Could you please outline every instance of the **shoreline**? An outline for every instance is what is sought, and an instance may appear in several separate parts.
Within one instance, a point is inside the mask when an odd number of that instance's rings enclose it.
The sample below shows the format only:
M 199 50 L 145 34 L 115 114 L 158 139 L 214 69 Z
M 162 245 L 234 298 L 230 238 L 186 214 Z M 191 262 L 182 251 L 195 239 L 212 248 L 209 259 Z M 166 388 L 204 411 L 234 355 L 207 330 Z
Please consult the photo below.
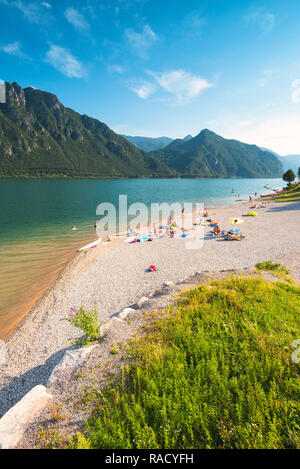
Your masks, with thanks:
M 168 282 L 175 283 L 198 273 L 210 273 L 226 270 L 251 268 L 258 262 L 288 257 L 293 258 L 300 250 L 300 241 L 297 233 L 300 221 L 300 202 L 275 203 L 271 201 L 266 208 L 256 210 L 259 216 L 245 218 L 241 229 L 247 237 L 241 241 L 227 241 L 209 235 L 212 227 L 204 226 L 204 247 L 196 250 L 186 249 L 185 240 L 177 238 L 156 239 L 152 242 L 129 244 L 122 238 L 102 243 L 95 249 L 90 249 L 86 254 L 73 258 L 66 266 L 50 289 L 39 301 L 38 306 L 34 307 L 19 324 L 5 343 L 6 349 L 6 361 L 0 368 L 0 417 L 35 385 L 42 384 L 46 386 L 52 371 L 67 350 L 74 348 L 70 343 L 70 339 L 82 335 L 71 324 L 64 320 L 70 312 L 70 307 L 78 307 L 81 303 L 88 311 L 96 306 L 99 316 L 99 323 L 104 322 L 126 307 L 131 307 L 141 299 Z M 210 216 L 220 223 L 220 228 L 226 228 L 229 219 L 233 217 L 241 217 L 249 211 L 249 201 L 232 207 L 209 209 Z M 158 269 L 153 273 L 148 273 L 144 270 L 150 265 L 156 265 Z
M 53 272 L 54 278 L 48 285 L 41 290 L 41 293 L 37 294 L 32 300 L 28 300 L 22 313 L 17 316 L 12 326 L 7 327 L 1 335 L 0 340 L 7 341 L 16 333 L 19 328 L 21 328 L 29 315 L 39 308 L 43 301 L 57 286 L 59 282 L 69 270 L 79 262 L 79 259 L 83 257 L 81 252 L 80 254 L 77 250 L 72 253 L 68 253 L 67 259 L 57 273 Z M 228 209 L 233 207 L 237 208 L 240 206 L 245 206 L 248 204 L 262 203 L 266 200 L 263 198 L 258 198 L 251 201 L 236 202 L 236 204 L 213 207 L 207 207 L 204 205 L 206 210 L 211 211 Z M 117 235 L 112 235 L 111 243 L 122 240 L 126 237 L 127 233 L 122 232 Z M 91 235 L 80 241 L 80 245 L 84 245 L 93 242 L 96 235 L 92 239 Z M 197 216 L 197 214 L 185 212 L 185 218 Z M 149 230 L 147 226 L 140 227 L 141 232 Z M 102 241 L 98 247 L 103 247 L 106 242 Z M 176 221 L 180 224 L 181 220 L 177 217 Z

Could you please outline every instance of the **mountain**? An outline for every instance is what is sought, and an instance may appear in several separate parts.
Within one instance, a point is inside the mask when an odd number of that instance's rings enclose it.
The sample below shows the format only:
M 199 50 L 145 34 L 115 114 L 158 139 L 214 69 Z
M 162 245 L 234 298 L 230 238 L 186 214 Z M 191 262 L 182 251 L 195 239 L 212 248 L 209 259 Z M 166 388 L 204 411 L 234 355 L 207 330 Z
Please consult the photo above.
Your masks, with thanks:
M 173 172 L 153 155 L 142 151 L 114 132 L 102 122 L 64 107 L 55 95 L 31 88 L 22 89 L 17 83 L 6 83 L 6 104 L 0 104 L 0 176 L 56 176 L 79 177 L 148 177 L 171 176 Z
M 187 141 L 179 139 L 173 141 L 165 148 L 152 153 L 154 155 L 183 177 L 221 177 L 225 178 L 236 177 L 281 177 L 283 171 L 282 166 L 277 157 L 271 153 L 261 150 L 258 146 L 245 144 L 235 140 L 228 140 L 221 137 L 209 130 L 205 129 L 195 137 Z
M 185 136 L 183 140 L 186 141 L 188 141 L 192 139 L 193 138 L 192 135 L 188 134 L 190 135 Z
M 281 177 L 283 170 L 278 158 L 268 151 L 264 151 L 253 145 L 247 145 L 234 140 L 227 140 L 208 130 L 204 130 L 194 138 L 189 135 L 182 139 L 171 140 L 166 137 L 151 140 L 160 140 L 160 144 L 170 142 L 164 148 L 148 153 L 137 147 L 121 136 L 116 134 L 104 123 L 63 106 L 55 95 L 31 88 L 22 89 L 17 83 L 6 83 L 6 104 L 0 104 L 0 176 L 14 177 L 19 176 L 112 177 Z
M 152 138 L 148 137 L 136 136 L 120 135 L 125 138 L 137 147 L 145 151 L 150 152 L 165 148 L 168 145 L 172 142 L 173 142 L 173 139 L 168 137 L 164 137 Z M 190 134 L 183 138 L 185 139 L 179 139 L 177 140 L 187 141 L 193 138 Z
M 298 174 L 298 170 L 300 166 L 300 155 L 291 155 L 281 156 L 278 154 L 270 150 L 263 148 L 262 147 L 263 150 L 268 151 L 275 155 L 279 160 L 282 165 L 284 173 L 285 172 L 290 169 L 292 169 L 296 175 Z
M 144 151 L 149 152 L 157 150 L 163 148 L 173 141 L 172 140 L 172 139 L 168 137 L 162 137 L 154 138 L 148 137 L 136 136 L 120 135 L 123 137 L 133 144 L 137 147 Z
M 300 167 L 300 155 L 289 155 L 281 157 L 280 156 L 280 160 L 282 164 L 284 172 L 290 169 L 292 169 L 296 175 L 298 174 L 298 170 Z

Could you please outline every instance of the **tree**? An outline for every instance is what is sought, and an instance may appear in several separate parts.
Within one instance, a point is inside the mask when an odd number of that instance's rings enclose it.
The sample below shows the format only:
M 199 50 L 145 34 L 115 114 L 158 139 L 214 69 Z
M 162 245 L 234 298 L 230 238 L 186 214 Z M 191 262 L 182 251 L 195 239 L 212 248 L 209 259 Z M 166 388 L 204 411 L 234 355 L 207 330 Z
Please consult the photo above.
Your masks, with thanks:
M 298 178 L 300 181 L 300 166 L 298 169 Z
M 292 169 L 288 169 L 290 170 L 286 171 L 283 176 L 282 179 L 289 184 L 295 180 L 296 176 L 293 170 Z

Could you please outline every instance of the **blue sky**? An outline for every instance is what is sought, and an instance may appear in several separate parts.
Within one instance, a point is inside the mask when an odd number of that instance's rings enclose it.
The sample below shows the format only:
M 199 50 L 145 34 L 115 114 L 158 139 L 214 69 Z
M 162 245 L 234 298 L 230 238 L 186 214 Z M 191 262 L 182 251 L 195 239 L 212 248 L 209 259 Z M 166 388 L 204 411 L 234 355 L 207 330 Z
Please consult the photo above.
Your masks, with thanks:
M 64 105 L 101 120 L 117 132 L 132 135 L 183 137 L 187 134 L 197 135 L 203 128 L 208 128 L 228 138 L 233 138 L 267 147 L 281 154 L 300 153 L 300 0 L 249 1 L 245 0 L 71 0 L 0 0 L 1 27 L 0 38 L 0 79 L 11 82 L 16 81 L 23 87 L 31 86 L 55 93 Z

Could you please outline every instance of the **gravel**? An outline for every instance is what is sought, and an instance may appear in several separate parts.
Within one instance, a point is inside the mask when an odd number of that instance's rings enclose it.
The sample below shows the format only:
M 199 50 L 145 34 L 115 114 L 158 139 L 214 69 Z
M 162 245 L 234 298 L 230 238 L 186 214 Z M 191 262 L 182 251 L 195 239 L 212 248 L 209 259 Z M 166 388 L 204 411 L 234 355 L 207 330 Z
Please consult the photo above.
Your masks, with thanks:
M 269 203 L 265 209 L 257 209 L 258 217 L 242 217 L 249 209 L 249 203 L 209 211 L 211 217 L 220 223 L 221 228 L 229 228 L 228 219 L 233 218 L 242 218 L 245 222 L 239 226 L 247 237 L 241 241 L 227 241 L 209 235 L 211 227 L 204 227 L 204 246 L 200 249 L 194 250 L 186 249 L 186 239 L 156 239 L 151 242 L 130 244 L 118 239 L 104 243 L 84 254 L 79 254 L 66 269 L 51 290 L 29 314 L 22 322 L 6 343 L 6 362 L 0 365 L 0 417 L 36 385 L 46 385 L 53 369 L 62 358 L 65 351 L 72 348 L 69 344 L 69 339 L 78 335 L 72 326 L 64 320 L 72 307 L 78 307 L 81 303 L 87 308 L 92 308 L 95 304 L 99 313 L 100 323 L 122 309 L 137 304 L 142 297 L 149 297 L 152 290 L 159 289 L 166 281 L 175 283 L 197 273 L 219 271 L 223 269 L 241 269 L 252 266 L 261 261 L 289 258 L 292 262 L 300 251 L 299 227 L 300 223 L 300 202 L 292 203 Z M 149 273 L 145 270 L 154 263 L 158 271 Z

